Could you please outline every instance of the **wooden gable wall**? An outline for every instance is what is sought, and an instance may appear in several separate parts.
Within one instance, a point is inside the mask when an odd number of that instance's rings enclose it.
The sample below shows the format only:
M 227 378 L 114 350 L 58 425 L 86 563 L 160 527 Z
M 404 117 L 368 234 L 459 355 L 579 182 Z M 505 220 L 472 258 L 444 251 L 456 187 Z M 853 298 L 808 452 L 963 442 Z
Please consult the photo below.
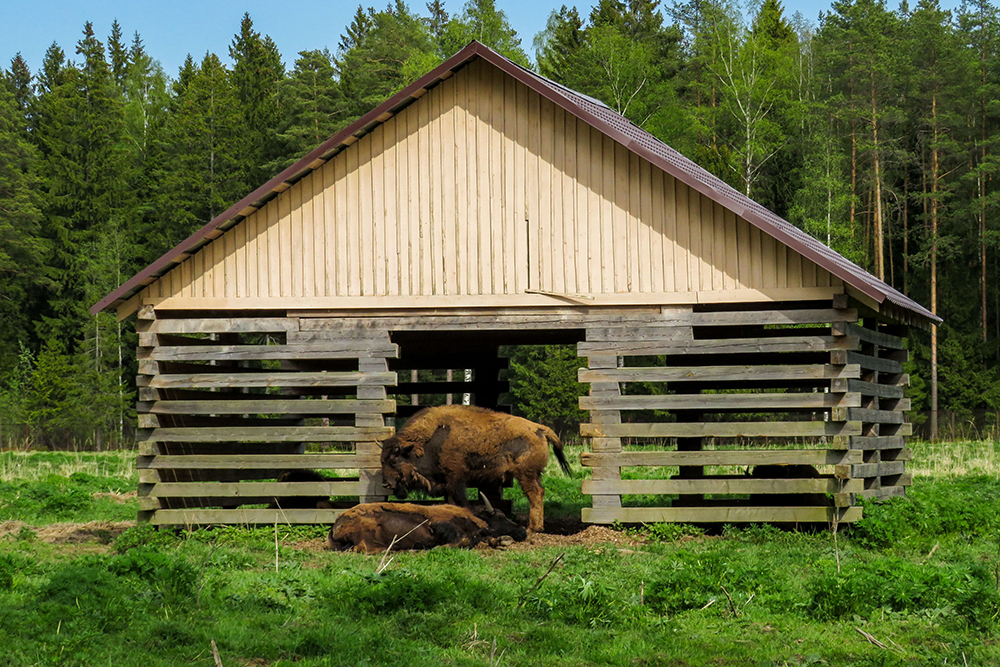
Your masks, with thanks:
M 143 290 L 141 302 L 163 308 L 342 308 L 361 307 L 550 305 L 561 303 L 540 292 L 590 297 L 587 304 L 688 303 L 734 299 L 819 298 L 840 290 L 841 281 L 716 203 L 673 178 L 481 59 L 476 59 Z

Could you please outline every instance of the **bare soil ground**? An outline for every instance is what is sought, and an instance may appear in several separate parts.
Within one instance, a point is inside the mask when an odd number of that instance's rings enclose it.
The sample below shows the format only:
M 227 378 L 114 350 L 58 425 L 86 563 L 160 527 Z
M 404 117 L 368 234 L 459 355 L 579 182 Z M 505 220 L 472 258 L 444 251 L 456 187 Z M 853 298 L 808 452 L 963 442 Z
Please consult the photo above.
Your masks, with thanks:
M 86 523 L 57 523 L 37 527 L 18 521 L 5 521 L 0 524 L 0 539 L 9 539 L 16 538 L 26 529 L 35 533 L 35 539 L 45 543 L 60 544 L 79 544 L 87 542 L 98 542 L 104 544 L 108 544 L 129 528 L 134 526 L 136 522 L 122 522 L 94 521 Z

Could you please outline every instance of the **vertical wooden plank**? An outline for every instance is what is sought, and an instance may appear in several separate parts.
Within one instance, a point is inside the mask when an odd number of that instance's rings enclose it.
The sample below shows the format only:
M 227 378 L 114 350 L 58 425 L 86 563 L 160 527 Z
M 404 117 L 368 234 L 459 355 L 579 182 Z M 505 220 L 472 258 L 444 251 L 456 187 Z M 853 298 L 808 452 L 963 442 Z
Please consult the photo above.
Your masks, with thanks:
M 751 287 L 754 289 L 760 289 L 762 285 L 762 267 L 761 234 L 760 229 L 755 226 L 750 226 L 750 254 L 751 276 Z
M 745 220 L 740 218 L 737 223 L 737 248 L 739 268 L 738 269 L 738 287 L 742 289 L 747 289 L 752 287 L 751 271 L 750 224 Z
M 213 255 L 214 286 L 212 291 L 212 295 L 217 298 L 226 296 L 226 276 L 227 250 L 228 234 L 224 234 L 210 243 Z
M 302 216 L 302 189 L 303 184 L 301 181 L 284 193 L 288 195 L 289 215 L 289 251 L 291 269 L 290 282 L 290 295 L 298 297 L 303 295 L 304 274 L 303 257 L 303 240 L 304 228 Z
M 802 260 L 802 265 L 803 287 L 811 287 L 816 286 L 817 265 L 810 260 L 803 258 Z
M 346 158 L 345 165 L 345 194 L 344 207 L 346 218 L 346 254 L 347 258 L 346 275 L 347 280 L 345 294 L 351 296 L 357 296 L 361 294 L 361 272 L 360 221 L 359 186 L 358 182 L 359 170 L 359 142 L 348 147 L 344 152 Z
M 234 289 L 233 296 L 237 298 L 245 298 L 247 289 L 247 254 L 246 256 L 248 241 L 248 219 L 244 219 L 233 228 L 235 247 L 235 260 Z M 178 287 L 180 287 L 179 277 L 179 271 L 176 270 L 178 282 Z
M 569 257 L 565 245 L 565 234 L 564 189 L 566 185 L 565 166 L 565 111 L 561 108 L 553 105 L 553 117 L 551 164 L 551 203 L 550 224 L 552 232 L 551 252 L 552 280 L 550 289 L 556 292 L 566 293 L 566 261 Z
M 455 191 L 455 218 L 454 223 L 456 266 L 456 294 L 470 294 L 468 266 L 470 259 L 468 250 L 469 228 L 471 224 L 467 214 L 470 184 L 467 178 L 468 172 L 467 162 L 469 149 L 467 137 L 468 128 L 467 93 L 467 76 L 461 73 L 450 78 L 453 88 L 454 116 L 454 165 L 456 186 Z
M 674 261 L 675 267 L 675 283 L 677 291 L 685 291 L 697 289 L 690 279 L 690 266 L 693 261 L 691 249 L 691 231 L 692 223 L 690 219 L 689 204 L 688 199 L 692 191 L 687 186 L 671 178 L 674 188 L 675 198 L 676 238 L 676 249 Z
M 575 117 L 565 112 L 563 134 L 564 154 L 562 194 L 563 246 L 565 290 L 576 293 L 585 292 L 586 288 L 580 284 L 578 269 L 581 257 L 578 229 L 578 216 L 576 208 L 577 196 L 576 198 L 578 172 L 577 159 L 577 122 Z
M 652 195 L 653 185 L 651 175 L 651 165 L 645 160 L 633 155 L 636 167 L 633 186 L 639 199 L 637 213 L 639 277 L 638 290 L 647 293 L 651 292 L 653 283 L 659 274 L 654 274 L 654 268 L 651 258 L 656 257 L 659 250 L 659 239 L 654 227 L 659 223 L 654 219 L 652 209 Z
M 553 132 L 552 118 L 554 114 L 554 106 L 549 100 L 540 100 L 535 126 L 539 127 L 538 147 L 534 157 L 537 173 L 537 196 L 533 198 L 537 203 L 535 207 L 537 211 L 534 226 L 537 230 L 538 246 L 537 274 L 538 288 L 551 291 L 553 278 L 552 265 L 553 246 L 552 241 L 553 231 L 552 208 L 552 170 L 551 172 Z
M 619 284 L 625 286 L 625 276 L 628 270 L 628 257 L 625 252 L 625 209 L 620 202 L 628 200 L 628 161 L 624 160 L 621 170 L 617 168 L 621 157 L 621 148 L 613 138 L 602 136 L 604 183 L 601 194 L 601 280 L 604 293 L 618 292 Z
M 483 287 L 480 276 L 480 229 L 481 225 L 478 206 L 480 188 L 478 180 L 479 173 L 477 164 L 480 158 L 478 151 L 478 121 L 477 116 L 478 108 L 475 101 L 476 84 L 471 64 L 460 72 L 461 82 L 460 94 L 466 111 L 464 115 L 466 136 L 464 159 L 466 164 L 465 213 L 466 247 L 466 275 L 467 293 L 471 295 L 483 294 Z
M 588 291 L 592 293 L 599 293 L 601 289 L 601 201 L 600 194 L 602 179 L 601 150 L 601 135 L 589 125 L 581 121 L 577 125 L 581 149 L 578 155 L 578 164 L 586 183 L 586 187 L 580 188 L 579 204 L 577 210 L 580 222 L 578 231 L 586 249 L 587 265 L 582 274 L 586 276 Z
M 662 261 L 663 267 L 663 290 L 668 293 L 678 290 L 676 275 L 676 261 L 679 251 L 676 240 L 677 236 L 677 224 L 676 185 L 674 177 L 657 169 L 656 171 L 662 184 L 662 197 L 657 198 L 656 205 L 662 208 L 663 224 Z
M 776 287 L 783 288 L 787 287 L 787 263 L 788 247 L 782 243 L 776 243 L 776 253 L 775 257 L 776 271 Z
M 286 190 L 278 195 L 279 233 L 278 237 L 279 245 L 279 254 L 280 264 L 279 277 L 281 296 L 294 296 L 292 282 L 293 270 L 292 259 L 293 255 L 292 238 L 292 190 Z
M 356 177 L 357 187 L 359 246 L 361 284 L 359 288 L 359 295 L 375 295 L 374 256 L 374 219 L 373 198 L 374 194 L 373 181 L 373 147 L 374 135 L 370 133 L 358 141 L 355 149 L 358 154 L 358 169 Z
M 515 151 L 514 183 L 521 184 L 522 197 L 515 205 L 515 237 L 519 235 L 524 244 L 519 246 L 523 260 L 517 261 L 515 252 L 509 254 L 514 260 L 514 290 L 538 288 L 540 239 L 538 150 L 540 141 L 539 115 L 541 107 L 539 95 L 519 82 L 515 86 L 517 137 Z
M 440 105 L 440 85 L 426 94 L 416 103 L 426 107 L 425 122 L 428 153 L 428 179 L 427 202 L 428 226 L 426 230 L 430 257 L 428 268 L 430 272 L 430 289 L 432 294 L 444 294 L 443 281 L 444 275 L 442 246 L 443 222 L 441 218 L 443 185 L 441 171 L 442 154 L 441 145 L 442 139 Z
M 700 290 L 714 290 L 713 279 L 714 265 L 716 261 L 715 248 L 714 202 L 704 195 L 699 194 L 700 206 L 699 214 L 700 218 L 699 225 L 702 231 L 702 251 L 700 260 Z
M 761 233 L 762 286 L 766 288 L 772 288 L 776 286 L 777 273 L 776 260 L 776 250 L 774 238 L 769 235 Z
M 180 264 L 182 283 L 182 292 L 183 296 L 190 297 L 194 297 L 194 290 L 192 273 L 193 261 L 189 258 Z M 160 296 L 159 291 L 159 282 L 151 284 L 150 288 L 155 287 L 156 291 L 155 296 Z
M 323 268 L 322 262 L 324 241 L 322 237 L 323 225 L 322 193 L 321 184 L 321 172 L 315 170 L 305 177 L 303 196 L 304 209 L 303 216 L 305 234 L 304 241 L 304 264 L 305 268 L 304 285 L 304 296 L 322 296 Z
M 337 292 L 337 258 L 340 251 L 337 241 L 335 178 L 335 165 L 331 160 L 321 168 L 323 188 L 324 232 L 326 242 L 324 248 L 324 288 L 323 292 L 325 296 L 334 296 Z
M 456 214 L 458 182 L 455 164 L 456 143 L 455 139 L 456 123 L 456 108 L 455 85 L 452 77 L 439 85 L 437 89 L 441 98 L 441 109 L 442 139 L 441 143 L 442 213 L 441 225 L 442 229 L 442 249 L 444 261 L 444 294 L 461 294 L 458 285 L 458 258 L 457 229 L 455 222 Z
M 384 161 L 385 139 L 384 124 L 371 131 L 371 163 L 370 172 L 371 184 L 370 188 L 371 208 L 371 216 L 369 224 L 371 231 L 371 239 L 370 252 L 365 254 L 372 258 L 372 274 L 373 282 L 368 292 L 380 296 L 387 294 L 387 279 L 385 267 L 385 209 L 386 205 L 384 177 L 385 165 Z
M 712 217 L 714 226 L 713 237 L 714 242 L 711 265 L 712 273 L 712 290 L 725 290 L 725 272 L 724 272 L 726 256 L 726 211 L 720 203 L 712 202 Z
M 704 237 L 704 221 L 701 214 L 701 203 L 702 195 L 696 191 L 688 189 L 688 224 L 690 232 L 689 279 L 690 290 L 701 290 L 705 288 L 701 281 L 705 250 Z
M 537 204 L 537 168 L 532 153 L 538 150 L 538 96 L 519 83 L 511 91 L 517 96 L 523 96 L 527 105 L 517 104 L 519 113 L 514 114 L 518 129 L 527 121 L 529 131 L 528 144 L 519 146 L 501 140 L 506 124 L 503 115 L 509 77 L 498 69 L 491 66 L 492 77 L 484 77 L 487 83 L 492 79 L 489 94 L 483 98 L 490 100 L 490 128 L 492 136 L 490 143 L 490 227 L 493 231 L 493 294 L 507 294 L 519 289 L 517 277 L 517 264 L 514 249 L 504 244 L 504 214 L 500 206 L 501 199 L 507 194 L 503 186 L 505 181 L 513 185 L 525 179 L 526 201 L 518 202 L 526 208 L 519 208 L 516 202 L 510 216 L 514 226 L 514 234 L 517 235 L 517 227 L 525 225 L 525 219 L 529 220 L 528 233 L 539 224 L 535 212 Z M 529 251 L 524 277 L 529 285 L 532 280 L 532 273 L 538 265 L 537 259 L 533 262 Z M 524 155 L 523 177 L 518 177 L 518 169 L 521 164 L 517 154 Z M 514 165 L 503 164 L 508 158 L 513 159 Z M 510 192 L 511 196 L 518 189 L 514 186 Z
M 349 277 L 352 264 L 351 257 L 351 246 L 349 228 L 349 213 L 348 179 L 347 175 L 350 150 L 345 150 L 334 159 L 334 185 L 335 225 L 336 231 L 335 246 L 337 259 L 336 272 L 336 296 L 345 296 L 350 294 Z
M 581 120 L 576 120 L 577 159 L 576 164 L 576 186 L 575 233 L 578 244 L 578 255 L 577 272 L 580 291 L 592 293 L 597 291 L 593 270 L 594 265 L 592 243 L 598 240 L 595 235 L 592 240 L 593 223 L 590 213 L 590 203 L 592 199 L 593 182 L 595 169 L 594 164 L 594 155 L 590 140 L 592 133 L 591 127 Z
M 398 117 L 393 116 L 381 127 L 384 134 L 384 162 L 383 177 L 384 191 L 383 195 L 385 256 L 383 263 L 386 279 L 386 294 L 393 295 L 400 295 L 399 276 L 400 263 L 398 246 L 399 224 L 399 189 L 404 185 L 397 180 L 398 139 L 397 135 Z
M 739 271 L 739 256 L 737 235 L 738 221 L 734 212 L 725 209 L 725 254 L 726 258 L 725 263 L 725 278 L 724 289 L 730 290 L 737 289 L 739 285 L 738 275 Z
M 491 87 L 488 82 L 482 79 L 489 73 L 480 59 L 472 63 L 475 85 L 471 94 L 476 104 L 477 124 L 476 122 L 477 150 L 476 160 L 478 189 L 477 195 L 479 242 L 479 279 L 482 289 L 482 294 L 495 294 L 499 290 L 494 282 L 494 263 L 503 260 L 502 256 L 497 256 L 493 243 L 490 196 L 492 185 L 490 176 L 491 154 L 489 143 L 490 135 L 489 119 L 492 117 L 489 94 Z
M 787 254 L 787 287 L 799 287 L 803 286 L 802 271 L 802 256 L 797 252 L 789 250 Z
M 399 113 L 399 128 L 402 139 L 399 143 L 400 152 L 397 162 L 399 168 L 400 206 L 400 223 L 399 242 L 401 295 L 412 295 L 418 292 L 416 278 L 416 259 L 418 248 L 415 238 L 418 219 L 415 188 L 417 167 L 415 145 L 416 113 L 412 105 Z
M 224 291 L 226 298 L 234 298 L 236 295 L 236 286 L 239 279 L 237 268 L 237 257 L 240 246 L 237 241 L 237 236 L 239 233 L 239 225 L 225 232 L 220 241 L 225 240 L 224 251 L 225 255 L 224 268 Z
M 498 130 L 502 130 L 503 151 L 502 156 L 503 167 L 502 172 L 503 185 L 502 220 L 497 222 L 502 228 L 504 290 L 513 294 L 524 288 L 523 281 L 518 280 L 519 271 L 527 271 L 519 266 L 517 240 L 519 227 L 524 217 L 523 205 L 525 184 L 517 164 L 519 156 L 524 148 L 517 143 L 517 130 L 519 120 L 517 102 L 518 84 L 513 78 L 497 71 L 500 78 L 498 94 L 502 96 L 503 120 L 497 126 Z

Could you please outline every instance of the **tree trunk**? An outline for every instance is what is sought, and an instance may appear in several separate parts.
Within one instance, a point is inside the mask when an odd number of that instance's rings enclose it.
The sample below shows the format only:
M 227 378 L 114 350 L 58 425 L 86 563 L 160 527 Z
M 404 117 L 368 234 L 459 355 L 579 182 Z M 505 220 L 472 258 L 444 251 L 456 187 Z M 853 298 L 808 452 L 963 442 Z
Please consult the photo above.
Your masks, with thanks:
M 931 311 L 937 314 L 937 261 L 938 239 L 938 146 L 938 129 L 936 119 L 936 96 L 932 96 L 933 143 L 931 149 L 931 191 L 930 204 L 931 234 L 931 274 L 930 281 L 931 303 Z M 932 324 L 931 335 L 931 386 L 930 390 L 931 412 L 931 423 L 930 436 L 932 440 L 937 439 L 938 429 L 938 345 L 937 326 Z
M 871 102 L 873 146 L 874 194 L 874 215 L 873 219 L 874 255 L 875 274 L 881 280 L 885 280 L 884 251 L 884 242 L 881 187 L 880 161 L 878 139 L 878 124 L 874 76 L 871 80 Z

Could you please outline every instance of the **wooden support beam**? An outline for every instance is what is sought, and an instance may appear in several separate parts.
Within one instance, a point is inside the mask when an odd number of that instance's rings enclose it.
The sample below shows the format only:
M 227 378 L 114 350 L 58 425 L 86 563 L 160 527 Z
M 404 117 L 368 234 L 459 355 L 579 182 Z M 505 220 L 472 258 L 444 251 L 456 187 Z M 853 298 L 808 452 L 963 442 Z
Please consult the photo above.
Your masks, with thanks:
M 588 356 L 604 354 L 616 354 L 620 356 L 755 354 L 763 354 L 797 352 L 825 352 L 834 350 L 844 352 L 857 348 L 859 339 L 850 337 L 816 336 L 778 336 L 772 337 L 749 339 L 712 339 L 688 341 L 651 340 L 647 341 L 610 341 L 588 342 L 577 344 L 580 356 Z
M 599 369 L 580 368 L 578 374 L 578 382 L 667 382 L 744 381 L 748 382 L 781 380 L 798 381 L 818 381 L 839 378 L 860 378 L 862 368 L 858 365 L 835 366 L 826 364 L 804 365 L 766 365 L 702 366 L 680 367 L 630 367 Z
M 243 427 L 157 428 L 144 438 L 137 437 L 137 444 L 160 442 L 327 442 L 349 442 L 386 439 L 393 434 L 394 429 L 385 427 L 353 427 L 296 426 L 292 427 Z
M 263 360 L 296 359 L 339 359 L 365 357 L 398 357 L 398 346 L 390 343 L 376 343 L 369 341 L 340 340 L 318 343 L 308 343 L 292 345 L 214 345 L 192 346 L 163 346 L 139 350 L 139 358 L 145 360 L 164 361 Z
M 582 410 L 666 410 L 747 411 L 763 409 L 792 410 L 796 409 L 819 410 L 835 407 L 861 406 L 861 394 L 809 393 L 786 393 L 732 394 L 699 394 L 631 395 L 615 397 L 579 397 L 579 405 Z
M 633 495 L 638 494 L 664 495 L 675 494 L 820 494 L 850 493 L 863 490 L 863 483 L 861 479 L 848 480 L 844 483 L 831 478 L 791 479 L 760 479 L 744 476 L 742 477 L 715 477 L 703 479 L 601 480 L 584 480 L 582 484 L 582 493 L 586 495 L 599 494 Z
M 867 423 L 876 423 L 901 424 L 905 422 L 905 414 L 901 411 L 894 411 L 870 409 L 858 408 L 848 408 L 838 407 L 832 409 L 831 413 L 833 421 L 857 421 Z M 900 399 L 900 402 L 906 401 L 907 405 L 902 410 L 908 409 L 908 399 Z
M 830 352 L 831 356 L 831 363 L 836 365 L 855 364 L 860 365 L 861 369 L 881 372 L 894 373 L 902 373 L 902 362 L 887 358 L 874 357 L 860 353 L 844 350 L 834 350 Z
M 179 509 L 157 510 L 149 520 L 153 525 L 177 525 L 184 526 L 225 525 L 324 524 L 332 524 L 344 510 L 340 509 L 287 509 L 281 510 L 237 508 L 239 509 Z
M 627 508 L 609 509 L 584 508 L 582 512 L 582 520 L 587 523 L 611 524 L 617 521 L 630 524 L 635 523 L 677 522 L 694 523 L 738 523 L 763 522 L 778 523 L 830 523 L 837 513 L 839 523 L 847 523 L 859 520 L 863 514 L 860 507 L 839 508 L 815 507 L 697 507 L 645 508 L 631 507 Z
M 844 322 L 834 322 L 832 325 L 832 331 L 835 336 L 852 336 L 860 338 L 863 342 L 874 344 L 880 347 L 885 348 L 902 350 L 905 349 L 905 342 L 903 338 L 879 331 L 874 329 L 862 327 L 852 323 Z
M 378 462 L 378 458 L 362 457 L 356 454 L 307 454 L 273 455 L 162 455 L 147 457 L 140 452 L 140 457 L 137 462 L 137 469 L 216 469 L 253 470 L 258 469 L 273 470 L 328 469 L 355 469 Z
M 326 400 L 314 399 L 305 400 L 260 398 L 256 395 L 247 394 L 245 399 L 229 400 L 164 400 L 148 403 L 137 403 L 137 411 L 158 414 L 290 414 L 352 414 L 359 411 L 382 413 L 390 413 L 395 411 L 395 400 L 373 400 L 339 399 Z
M 638 438 L 705 437 L 804 437 L 813 436 L 860 435 L 862 430 L 860 422 L 822 422 L 803 421 L 799 422 L 716 422 L 694 423 L 610 424 L 606 425 L 588 424 L 580 424 L 581 434 L 584 437 L 634 437 Z
M 830 465 L 863 463 L 862 451 L 818 449 L 801 450 L 797 449 L 738 449 L 734 450 L 669 451 L 622 452 L 613 453 L 587 452 L 581 453 L 581 465 L 585 467 L 653 467 L 676 466 L 735 466 L 744 467 L 760 465 Z
M 182 388 L 186 389 L 203 388 L 265 387 L 335 387 L 377 385 L 387 385 L 394 386 L 396 382 L 396 374 L 391 372 L 373 373 L 351 372 L 276 372 L 269 372 L 184 374 L 178 375 L 173 374 L 159 375 L 150 378 L 145 386 L 156 388 Z

